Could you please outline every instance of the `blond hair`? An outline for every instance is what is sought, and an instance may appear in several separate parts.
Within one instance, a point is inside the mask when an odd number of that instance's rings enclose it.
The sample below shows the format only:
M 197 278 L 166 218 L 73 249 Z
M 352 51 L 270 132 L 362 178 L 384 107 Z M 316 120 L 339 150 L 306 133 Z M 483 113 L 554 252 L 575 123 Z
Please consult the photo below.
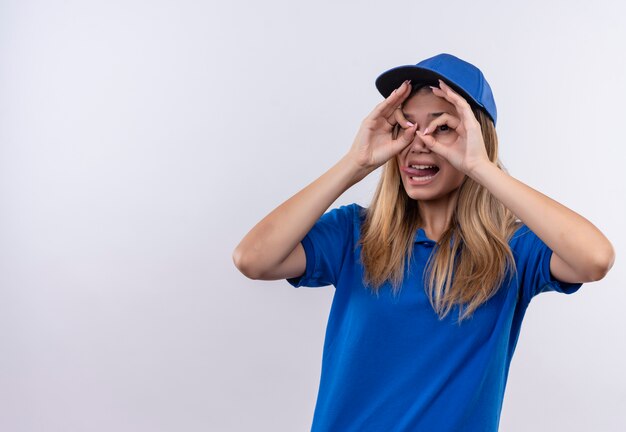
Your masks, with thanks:
M 471 315 L 482 304 L 493 296 L 504 281 L 508 272 L 511 278 L 516 270 L 514 259 L 508 241 L 519 225 L 519 220 L 485 188 L 467 176 L 459 188 L 457 201 L 450 224 L 436 244 L 423 273 L 425 290 L 432 306 L 440 319 L 444 318 L 456 303 L 459 307 L 459 323 Z M 382 284 L 391 281 L 394 295 L 399 292 L 403 280 L 406 263 L 411 261 L 416 231 L 423 225 L 416 200 L 408 196 L 403 186 L 395 156 L 384 164 L 383 171 L 365 218 L 359 243 L 362 247 L 361 258 L 364 269 L 363 282 L 377 295 Z M 493 122 L 481 108 L 471 107 L 481 127 L 488 157 L 499 168 L 506 172 L 498 157 L 498 140 Z M 393 139 L 397 138 L 400 127 L 393 129 Z M 418 91 L 420 87 L 413 89 L 410 97 Z M 463 304 L 466 309 L 461 313 Z

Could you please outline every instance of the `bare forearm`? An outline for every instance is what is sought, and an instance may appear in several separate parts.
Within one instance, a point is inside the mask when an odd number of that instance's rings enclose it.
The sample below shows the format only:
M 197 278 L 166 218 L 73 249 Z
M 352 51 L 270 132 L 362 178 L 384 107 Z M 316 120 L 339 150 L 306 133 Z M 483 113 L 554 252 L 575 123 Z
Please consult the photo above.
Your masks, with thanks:
M 349 158 L 345 157 L 340 160 L 321 176 L 277 207 L 250 230 L 233 252 L 233 258 L 237 267 L 251 274 L 261 274 L 266 270 L 278 265 L 288 256 L 335 200 L 353 185 L 365 177 L 367 173 L 358 167 Z
M 499 169 L 493 163 L 484 163 L 475 169 L 471 175 L 473 179 L 484 186 L 501 202 L 528 226 L 557 255 L 572 268 L 579 269 L 588 269 L 588 273 L 595 272 L 598 267 L 611 267 L 614 257 L 614 252 L 611 244 L 601 231 L 585 218 L 554 200 L 518 180 Z

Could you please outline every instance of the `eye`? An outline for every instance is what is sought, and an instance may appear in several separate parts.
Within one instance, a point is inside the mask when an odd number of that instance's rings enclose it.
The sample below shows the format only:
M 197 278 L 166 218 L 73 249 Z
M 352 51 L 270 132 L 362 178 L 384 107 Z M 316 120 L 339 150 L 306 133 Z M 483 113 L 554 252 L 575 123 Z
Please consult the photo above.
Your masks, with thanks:
M 439 131 L 446 132 L 447 132 L 451 130 L 447 124 L 442 124 L 444 125 L 440 125 L 439 128 L 446 128 L 442 130 Z

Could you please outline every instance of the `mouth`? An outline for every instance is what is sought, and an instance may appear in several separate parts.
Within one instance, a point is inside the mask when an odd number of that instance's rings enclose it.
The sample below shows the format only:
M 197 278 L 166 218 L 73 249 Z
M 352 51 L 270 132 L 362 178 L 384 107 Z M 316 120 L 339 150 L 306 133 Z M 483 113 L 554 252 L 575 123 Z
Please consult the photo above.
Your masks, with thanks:
M 407 176 L 414 182 L 422 183 L 427 182 L 434 178 L 440 170 L 437 165 L 429 164 L 410 164 L 402 169 Z

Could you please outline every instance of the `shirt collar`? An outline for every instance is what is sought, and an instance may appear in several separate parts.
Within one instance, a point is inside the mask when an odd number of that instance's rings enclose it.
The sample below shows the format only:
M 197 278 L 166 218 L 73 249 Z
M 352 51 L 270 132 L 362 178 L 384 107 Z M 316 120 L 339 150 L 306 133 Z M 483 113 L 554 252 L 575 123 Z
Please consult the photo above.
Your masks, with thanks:
M 430 245 L 432 246 L 436 244 L 437 243 L 433 240 L 432 240 L 427 237 L 423 228 L 419 228 L 416 233 L 415 237 L 414 242 L 415 243 Z

